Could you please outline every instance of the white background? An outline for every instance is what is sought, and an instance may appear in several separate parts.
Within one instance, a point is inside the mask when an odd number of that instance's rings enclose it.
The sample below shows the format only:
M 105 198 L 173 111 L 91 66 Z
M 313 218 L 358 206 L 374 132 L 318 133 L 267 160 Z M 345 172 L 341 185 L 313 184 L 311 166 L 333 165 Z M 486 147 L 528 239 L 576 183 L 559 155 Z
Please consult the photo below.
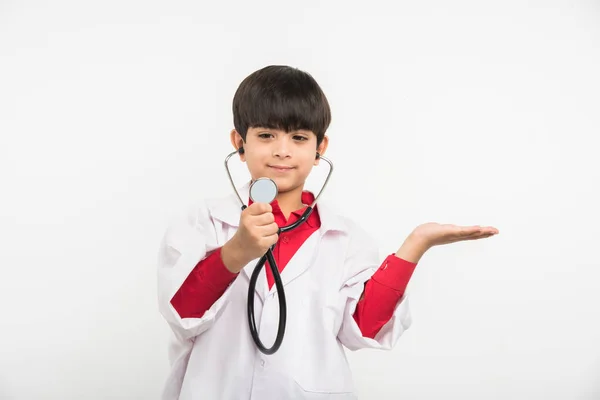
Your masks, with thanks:
M 0 0 L 0 399 L 157 399 L 166 376 L 168 328 L 158 313 L 156 302 L 156 255 L 159 241 L 170 219 L 198 198 L 231 193 L 222 162 L 231 148 L 228 135 L 232 127 L 231 98 L 242 78 L 268 64 L 287 64 L 310 72 L 320 82 L 333 108 L 329 155 L 336 167 L 325 197 L 351 215 L 380 241 L 382 257 L 397 250 L 411 229 L 424 222 L 493 225 L 501 231 L 495 238 L 434 248 L 424 256 L 409 286 L 414 324 L 391 352 L 363 351 L 349 354 L 361 399 L 600 399 L 600 262 L 598 256 L 600 187 L 600 5 L 597 1 L 315 2 L 225 2 L 113 0 L 97 2 Z M 309 188 L 319 188 L 318 170 Z

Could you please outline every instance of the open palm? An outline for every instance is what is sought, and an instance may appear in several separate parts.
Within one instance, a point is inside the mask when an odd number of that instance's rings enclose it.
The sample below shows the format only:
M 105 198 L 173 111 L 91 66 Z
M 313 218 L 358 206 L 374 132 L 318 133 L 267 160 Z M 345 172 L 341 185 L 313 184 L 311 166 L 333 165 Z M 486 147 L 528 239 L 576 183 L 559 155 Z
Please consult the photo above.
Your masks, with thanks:
M 433 222 L 418 226 L 413 233 L 424 240 L 430 246 L 442 245 L 462 241 L 484 239 L 499 233 L 498 229 L 490 226 L 485 227 L 479 226 L 460 226 L 449 224 L 441 224 Z

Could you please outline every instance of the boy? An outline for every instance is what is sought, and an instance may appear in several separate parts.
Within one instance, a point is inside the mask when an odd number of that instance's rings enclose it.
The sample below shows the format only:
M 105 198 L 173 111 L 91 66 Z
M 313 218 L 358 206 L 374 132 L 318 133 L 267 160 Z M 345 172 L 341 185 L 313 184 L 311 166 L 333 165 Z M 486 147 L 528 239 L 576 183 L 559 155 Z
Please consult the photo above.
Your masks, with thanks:
M 170 349 L 171 370 L 162 399 L 256 400 L 313 399 L 354 399 L 352 379 L 344 348 L 355 350 L 363 348 L 391 349 L 411 323 L 405 289 L 418 262 L 427 249 L 436 245 L 491 236 L 499 232 L 493 227 L 461 227 L 431 223 L 418 226 L 395 253 L 380 261 L 377 246 L 367 234 L 351 220 L 339 215 L 320 201 L 307 221 L 294 230 L 277 237 L 278 227 L 294 223 L 315 197 L 304 189 L 305 180 L 329 145 L 326 134 L 331 118 L 328 102 L 317 82 L 307 73 L 287 66 L 268 66 L 251 74 L 240 85 L 233 99 L 234 130 L 230 133 L 232 144 L 248 167 L 252 180 L 264 177 L 272 178 L 278 186 L 278 197 L 270 204 L 252 203 L 248 197 L 249 183 L 238 189 L 249 206 L 242 212 L 235 193 L 225 198 L 210 199 L 195 208 L 189 216 L 168 229 L 160 248 L 158 274 L 160 311 L 173 330 L 175 339 Z M 283 343 L 275 354 L 265 355 L 258 351 L 250 335 L 246 313 L 249 279 L 256 262 L 274 243 L 274 253 L 285 289 L 288 317 Z M 256 287 L 255 313 L 261 340 L 268 348 L 274 340 L 279 316 L 278 300 L 271 271 L 266 265 Z

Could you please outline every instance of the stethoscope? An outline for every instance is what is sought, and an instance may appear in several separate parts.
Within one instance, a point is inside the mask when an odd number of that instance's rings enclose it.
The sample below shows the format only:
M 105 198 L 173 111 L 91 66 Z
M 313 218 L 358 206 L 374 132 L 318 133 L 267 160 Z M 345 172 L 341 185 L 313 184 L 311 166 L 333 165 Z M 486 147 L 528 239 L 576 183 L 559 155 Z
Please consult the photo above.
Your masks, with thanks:
M 250 278 L 247 301 L 247 312 L 250 331 L 253 340 L 260 351 L 265 354 L 273 354 L 278 350 L 282 342 L 285 330 L 287 315 L 287 309 L 285 296 L 283 285 L 277 265 L 272 252 L 274 245 L 259 259 Z M 256 284 L 262 268 L 265 264 L 267 259 L 274 278 L 274 282 L 277 290 L 279 302 L 279 321 L 277 335 L 272 348 L 267 348 L 261 341 L 258 334 L 254 312 L 254 296 Z M 278 189 L 276 184 L 271 178 L 260 178 L 252 181 L 249 191 L 250 199 L 254 202 L 270 203 L 274 201 L 278 193 Z M 294 229 L 307 220 L 328 182 L 333 170 L 333 165 L 331 161 L 317 153 L 316 158 L 324 161 L 329 164 L 329 171 L 322 188 L 317 195 L 311 205 L 307 207 L 300 218 L 294 223 L 284 227 L 280 227 L 278 231 L 278 235 L 290 231 Z M 235 154 L 243 154 L 243 148 L 229 154 L 225 160 L 225 168 L 234 191 L 242 205 L 242 211 L 247 207 L 238 192 L 230 172 L 228 164 L 229 159 Z

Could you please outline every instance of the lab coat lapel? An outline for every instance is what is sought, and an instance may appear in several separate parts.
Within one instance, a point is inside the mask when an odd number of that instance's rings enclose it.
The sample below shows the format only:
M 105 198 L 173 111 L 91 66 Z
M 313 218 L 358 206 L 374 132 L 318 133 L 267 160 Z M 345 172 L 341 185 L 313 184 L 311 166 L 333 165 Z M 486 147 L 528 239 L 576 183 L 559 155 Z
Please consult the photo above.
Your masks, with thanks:
M 318 204 L 315 206 L 318 211 L 321 222 L 321 227 L 310 236 L 302 245 L 293 256 L 283 270 L 281 274 L 282 283 L 284 287 L 289 284 L 313 266 L 318 256 L 323 236 L 327 234 L 337 234 L 346 232 L 348 227 L 342 217 L 337 214 L 332 207 L 328 206 L 324 201 L 320 200 Z M 267 293 L 277 291 L 274 284 L 269 292 L 269 289 Z
M 318 230 L 309 237 L 306 240 L 292 257 L 281 273 L 282 282 L 284 287 L 308 270 L 314 263 L 318 253 L 321 234 Z M 276 285 L 274 284 L 267 293 L 273 292 L 273 293 L 277 292 Z

